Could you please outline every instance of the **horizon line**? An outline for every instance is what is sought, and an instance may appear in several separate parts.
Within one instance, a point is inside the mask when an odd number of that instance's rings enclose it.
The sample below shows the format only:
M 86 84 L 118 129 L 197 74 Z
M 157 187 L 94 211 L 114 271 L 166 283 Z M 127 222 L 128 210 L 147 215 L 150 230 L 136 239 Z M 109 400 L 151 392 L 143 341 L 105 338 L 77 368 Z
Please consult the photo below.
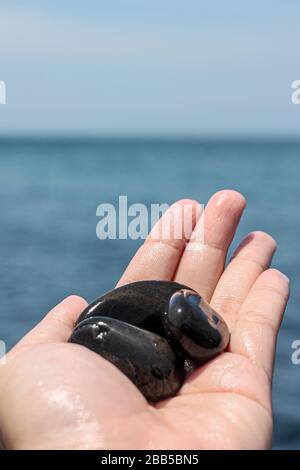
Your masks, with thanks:
M 280 134 L 276 133 L 254 134 L 228 134 L 218 133 L 214 134 L 180 133 L 147 133 L 143 134 L 137 133 L 90 133 L 75 134 L 73 133 L 42 133 L 38 134 L 30 133 L 0 133 L 0 143 L 16 141 L 29 142 L 72 142 L 70 141 L 83 142 L 91 141 L 98 142 L 123 142 L 142 141 L 153 142 L 158 141 L 162 142 L 179 141 L 192 141 L 196 142 L 215 141 L 245 141 L 249 142 L 258 141 L 300 141 L 300 134 Z

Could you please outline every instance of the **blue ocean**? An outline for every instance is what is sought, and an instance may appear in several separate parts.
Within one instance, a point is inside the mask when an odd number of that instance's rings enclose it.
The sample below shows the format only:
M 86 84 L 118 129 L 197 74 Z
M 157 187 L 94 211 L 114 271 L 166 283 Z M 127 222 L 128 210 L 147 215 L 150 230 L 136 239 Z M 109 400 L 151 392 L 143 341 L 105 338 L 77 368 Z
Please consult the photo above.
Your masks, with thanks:
M 274 383 L 275 436 L 273 448 L 300 449 L 300 366 L 291 364 L 292 341 L 300 338 L 300 251 L 299 247 L 300 227 L 300 142 L 289 140 L 225 140 L 217 139 L 147 140 L 141 139 L 104 139 L 0 140 L 0 296 L 1 300 L 0 337 L 10 348 L 55 304 L 73 292 L 91 300 L 114 286 L 141 241 L 123 240 L 99 240 L 96 236 L 96 207 L 102 203 L 117 204 L 119 195 L 128 195 L 128 203 L 171 203 L 180 198 L 190 197 L 206 203 L 211 194 L 222 188 L 232 188 L 242 192 L 247 197 L 248 205 L 233 245 L 250 231 L 259 229 L 269 232 L 278 241 L 278 251 L 272 264 L 286 273 L 292 281 L 291 297 L 279 338 Z

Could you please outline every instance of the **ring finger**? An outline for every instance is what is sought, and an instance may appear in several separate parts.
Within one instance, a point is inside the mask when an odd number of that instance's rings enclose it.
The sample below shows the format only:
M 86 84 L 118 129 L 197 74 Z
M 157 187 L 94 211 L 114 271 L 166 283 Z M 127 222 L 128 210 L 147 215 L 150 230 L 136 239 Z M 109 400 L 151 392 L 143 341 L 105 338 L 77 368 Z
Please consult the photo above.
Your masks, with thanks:
M 199 292 L 207 301 L 210 301 L 212 294 L 223 271 L 228 249 L 233 238 L 241 216 L 246 204 L 245 198 L 240 193 L 230 190 L 225 190 L 217 193 L 210 199 L 196 226 L 189 242 L 183 254 L 175 276 L 176 281 L 187 285 Z
M 276 249 L 276 243 L 271 236 L 263 232 L 252 232 L 246 236 L 236 250 L 230 262 L 222 275 L 214 292 L 211 302 L 212 307 L 222 315 L 231 329 L 236 319 L 239 310 L 254 283 L 261 273 L 269 267 L 274 253 Z

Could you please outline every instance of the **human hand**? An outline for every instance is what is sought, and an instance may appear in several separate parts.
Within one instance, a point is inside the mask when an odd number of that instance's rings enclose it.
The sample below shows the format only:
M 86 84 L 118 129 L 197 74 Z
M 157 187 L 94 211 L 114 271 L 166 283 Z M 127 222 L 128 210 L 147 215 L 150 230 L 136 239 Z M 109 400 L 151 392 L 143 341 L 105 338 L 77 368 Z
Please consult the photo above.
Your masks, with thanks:
M 87 303 L 79 297 L 71 296 L 58 305 L 7 354 L 7 364 L 0 367 L 0 432 L 5 448 L 24 449 L 50 448 L 55 449 L 249 449 L 264 449 L 270 447 L 272 435 L 272 412 L 271 397 L 272 377 L 276 338 L 288 297 L 289 287 L 287 278 L 277 270 L 268 269 L 276 246 L 274 240 L 263 232 L 253 232 L 245 238 L 224 271 L 226 255 L 245 206 L 245 198 L 233 191 L 221 191 L 212 197 L 205 209 L 204 227 L 205 231 L 204 244 L 187 245 L 185 239 L 155 240 L 149 238 L 138 251 L 125 272 L 118 285 L 145 279 L 176 280 L 198 291 L 224 318 L 231 330 L 231 341 L 227 351 L 197 370 L 189 377 L 177 396 L 152 406 L 148 404 L 136 387 L 114 366 L 93 352 L 79 345 L 67 343 L 77 318 Z M 170 218 L 174 227 L 182 222 L 182 206 L 188 204 L 196 208 L 197 203 L 188 200 L 178 202 L 164 215 L 163 220 Z M 202 225 L 194 219 L 193 224 L 196 231 Z

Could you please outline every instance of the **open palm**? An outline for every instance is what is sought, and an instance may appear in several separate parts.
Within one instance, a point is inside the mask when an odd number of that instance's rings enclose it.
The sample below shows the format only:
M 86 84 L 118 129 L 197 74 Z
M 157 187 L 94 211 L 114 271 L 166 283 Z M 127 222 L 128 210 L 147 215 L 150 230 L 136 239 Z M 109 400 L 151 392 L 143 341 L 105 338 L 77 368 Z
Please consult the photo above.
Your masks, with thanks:
M 198 291 L 225 319 L 231 329 L 231 339 L 228 351 L 194 372 L 188 379 L 177 396 L 159 403 L 155 406 L 149 405 L 132 383 L 114 366 L 86 348 L 67 342 L 77 318 L 87 303 L 79 297 L 71 296 L 53 309 L 8 355 L 6 365 L 0 367 L 0 432 L 5 448 L 173 449 L 264 449 L 271 445 L 272 425 L 271 386 L 276 337 L 288 297 L 288 281 L 284 275 L 269 267 L 276 245 L 270 235 L 260 232 L 250 233 L 238 247 L 231 261 L 224 271 L 227 252 L 245 206 L 244 197 L 233 191 L 221 191 L 213 196 L 198 221 L 194 216 L 192 229 L 194 234 L 204 226 L 204 243 L 197 243 L 197 237 L 188 237 L 192 240 L 163 237 L 159 240 L 150 237 L 137 252 L 118 285 L 145 279 L 176 280 Z M 168 217 L 173 227 L 183 223 L 182 208 L 186 205 L 193 213 L 198 203 L 184 199 L 174 204 L 159 223 L 159 227 Z

